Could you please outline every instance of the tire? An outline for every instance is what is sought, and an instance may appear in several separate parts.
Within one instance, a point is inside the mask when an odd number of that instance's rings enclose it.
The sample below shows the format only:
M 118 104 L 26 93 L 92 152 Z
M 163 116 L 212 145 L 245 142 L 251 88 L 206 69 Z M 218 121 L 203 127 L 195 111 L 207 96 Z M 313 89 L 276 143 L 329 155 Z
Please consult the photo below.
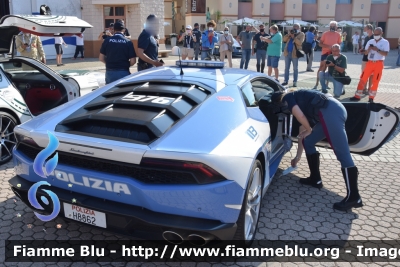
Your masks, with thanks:
M 2 165 L 10 161 L 13 155 L 12 154 L 13 149 L 16 144 L 16 142 L 14 134 L 14 129 L 17 124 L 17 119 L 12 115 L 8 113 L 0 111 L 0 165 Z
M 263 174 L 262 165 L 259 160 L 255 160 L 251 170 L 251 176 L 248 183 L 243 200 L 242 207 L 237 224 L 237 230 L 233 239 L 236 240 L 243 240 L 247 244 L 251 244 L 254 239 L 257 229 L 258 222 L 260 214 L 261 202 L 262 198 L 263 178 Z M 253 210 L 253 215 L 249 210 Z M 250 202 L 252 204 L 249 206 Z

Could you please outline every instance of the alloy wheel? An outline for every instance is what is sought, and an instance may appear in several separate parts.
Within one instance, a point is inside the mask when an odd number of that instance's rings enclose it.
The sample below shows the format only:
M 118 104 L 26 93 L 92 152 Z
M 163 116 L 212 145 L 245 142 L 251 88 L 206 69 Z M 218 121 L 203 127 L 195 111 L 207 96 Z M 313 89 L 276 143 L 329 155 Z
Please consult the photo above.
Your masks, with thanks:
M 15 120 L 13 120 L 13 118 L 6 115 L 0 114 L 0 164 L 4 163 L 8 161 L 12 158 L 12 151 L 15 145 L 16 145 L 14 133 L 14 128 L 16 125 Z
M 255 234 L 257 227 L 258 220 L 259 216 L 262 196 L 262 183 L 261 170 L 258 168 L 256 168 L 253 173 L 253 177 L 247 196 L 246 208 L 245 219 L 245 240 L 252 240 Z

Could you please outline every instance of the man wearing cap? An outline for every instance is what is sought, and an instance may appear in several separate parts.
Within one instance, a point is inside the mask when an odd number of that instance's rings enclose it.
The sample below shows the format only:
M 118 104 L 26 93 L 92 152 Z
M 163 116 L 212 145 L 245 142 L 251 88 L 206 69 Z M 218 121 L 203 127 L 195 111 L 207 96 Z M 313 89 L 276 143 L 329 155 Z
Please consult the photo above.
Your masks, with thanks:
M 111 83 L 124 77 L 130 75 L 129 68 L 136 63 L 136 54 L 132 42 L 124 36 L 123 31 L 125 27 L 123 23 L 117 22 L 114 25 L 114 35 L 106 38 L 102 44 L 99 57 L 100 61 L 106 64 L 106 84 Z
M 163 63 L 158 60 L 158 45 L 157 41 L 154 36 L 158 35 L 160 25 L 159 24 L 159 19 L 153 13 L 147 17 L 145 28 L 139 36 L 138 41 L 138 55 L 139 59 L 138 66 L 138 71 L 148 69 L 154 67 L 158 67 L 163 66 Z
M 194 29 L 192 31 L 193 36 L 197 37 L 196 38 L 196 41 L 194 41 L 194 59 L 197 60 L 200 53 L 201 41 L 201 34 L 202 34 L 200 30 L 199 29 L 199 24 L 197 23 L 194 24 Z
M 106 31 L 101 32 L 98 37 L 99 42 L 100 40 L 104 40 L 109 37 L 112 36 L 113 36 L 114 32 L 114 23 L 110 23 L 109 27 L 104 30 Z
M 218 38 L 214 30 L 216 26 L 216 24 L 214 20 L 212 20 L 207 23 L 208 30 L 204 31 L 202 35 L 202 46 L 201 50 L 202 50 L 201 56 L 201 60 L 205 60 L 205 59 L 210 57 L 213 53 L 214 45 L 218 42 Z
M 193 60 L 194 54 L 194 43 L 196 40 L 196 36 L 193 35 L 191 25 L 187 25 L 186 27 L 185 34 L 184 32 L 180 38 L 179 37 L 179 42 L 183 41 L 183 47 L 181 51 L 182 59 L 184 60 L 188 57 L 189 60 Z

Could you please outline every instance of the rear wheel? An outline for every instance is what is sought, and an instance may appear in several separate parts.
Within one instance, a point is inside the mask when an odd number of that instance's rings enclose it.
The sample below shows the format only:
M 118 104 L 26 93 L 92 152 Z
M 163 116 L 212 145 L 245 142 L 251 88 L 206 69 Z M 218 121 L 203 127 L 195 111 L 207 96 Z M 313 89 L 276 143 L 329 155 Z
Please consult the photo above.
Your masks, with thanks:
M 12 157 L 12 151 L 14 147 L 16 144 L 16 142 L 14 134 L 14 129 L 17 124 L 17 120 L 13 116 L 8 113 L 0 111 L 0 165 L 1 165 L 9 161 Z
M 239 218 L 237 222 L 237 231 L 234 237 L 235 240 L 243 240 L 247 243 L 251 243 L 254 239 L 257 229 L 258 222 L 260 214 L 260 211 L 262 196 L 263 172 L 261 162 L 258 160 L 256 160 L 253 165 L 250 179 L 247 186 Z

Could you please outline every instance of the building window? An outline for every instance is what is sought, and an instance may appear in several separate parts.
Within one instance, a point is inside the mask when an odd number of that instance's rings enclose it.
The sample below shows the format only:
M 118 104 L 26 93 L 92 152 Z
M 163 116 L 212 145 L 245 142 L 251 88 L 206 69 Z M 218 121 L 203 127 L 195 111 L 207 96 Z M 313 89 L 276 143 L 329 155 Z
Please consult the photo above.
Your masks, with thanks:
M 120 19 L 125 21 L 125 7 L 123 6 L 104 6 L 103 11 L 104 9 L 104 26 L 105 28 L 109 27 L 110 24 L 115 22 Z
M 302 3 L 309 4 L 316 4 L 317 0 L 302 0 Z
M 374 4 L 381 4 L 388 3 L 388 0 L 372 0 L 371 3 Z
M 270 0 L 270 3 L 282 3 L 285 1 L 281 0 Z
M 339 4 L 351 4 L 351 0 L 336 0 L 336 3 Z

